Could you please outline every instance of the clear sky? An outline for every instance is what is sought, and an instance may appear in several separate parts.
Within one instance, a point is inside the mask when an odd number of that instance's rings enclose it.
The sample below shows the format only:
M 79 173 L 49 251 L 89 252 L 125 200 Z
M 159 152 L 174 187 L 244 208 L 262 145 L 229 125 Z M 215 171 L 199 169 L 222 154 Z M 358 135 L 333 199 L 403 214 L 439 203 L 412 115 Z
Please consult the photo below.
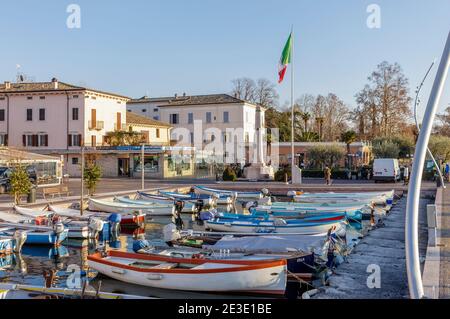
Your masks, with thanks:
M 21 71 L 39 81 L 48 81 L 54 76 L 65 82 L 84 85 L 133 97 L 171 95 L 175 93 L 200 94 L 230 92 L 232 79 L 245 76 L 255 78 L 264 77 L 276 82 L 278 59 L 293 23 L 295 32 L 295 54 L 296 96 L 306 93 L 317 94 L 335 93 L 351 106 L 355 107 L 354 94 L 364 86 L 367 77 L 380 61 L 399 62 L 410 81 L 412 95 L 433 58 L 439 61 L 450 26 L 450 0 L 341 0 L 283 0 L 131 0 L 127 1 L 85 0 L 57 0 L 27 1 L 2 1 L 1 8 L 0 31 L 2 42 L 0 53 L 0 81 L 15 79 L 17 63 L 21 65 Z M 66 8 L 71 2 L 81 6 L 81 29 L 68 29 Z M 381 7 L 381 29 L 367 28 L 367 6 L 374 3 Z M 281 104 L 289 100 L 289 81 L 278 87 Z M 423 89 L 422 99 L 425 106 L 437 66 Z M 450 83 L 449 79 L 441 109 L 450 104 Z

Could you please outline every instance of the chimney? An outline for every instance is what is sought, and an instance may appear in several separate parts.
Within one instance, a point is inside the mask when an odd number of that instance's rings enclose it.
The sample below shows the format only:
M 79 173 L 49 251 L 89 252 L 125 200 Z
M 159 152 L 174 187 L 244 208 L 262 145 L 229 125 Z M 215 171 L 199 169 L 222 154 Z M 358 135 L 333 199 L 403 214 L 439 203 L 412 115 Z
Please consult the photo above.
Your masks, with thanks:
M 4 83 L 5 87 L 6 90 L 11 89 L 11 83 L 9 81 L 5 81 Z
M 58 89 L 58 80 L 56 78 L 52 78 L 53 89 L 56 89 L 54 90 Z

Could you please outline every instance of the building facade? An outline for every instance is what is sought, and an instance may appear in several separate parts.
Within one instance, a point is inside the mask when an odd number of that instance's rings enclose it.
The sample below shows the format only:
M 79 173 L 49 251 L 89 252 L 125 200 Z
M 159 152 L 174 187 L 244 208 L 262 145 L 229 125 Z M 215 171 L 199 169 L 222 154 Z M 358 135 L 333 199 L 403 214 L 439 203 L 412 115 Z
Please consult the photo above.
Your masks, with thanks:
M 174 97 L 133 99 L 127 102 L 127 110 L 140 115 L 170 123 L 173 128 L 171 135 L 172 142 L 184 146 L 197 146 L 198 160 L 202 157 L 232 163 L 238 162 L 243 163 L 253 162 L 258 158 L 256 153 L 261 143 L 257 133 L 264 131 L 265 115 L 264 108 L 226 94 L 188 96 L 184 94 L 180 96 L 176 95 Z M 236 157 L 239 152 L 235 147 L 243 147 L 242 156 Z M 234 145 L 231 150 L 233 154 L 226 147 L 227 142 Z M 214 141 L 218 145 L 216 148 Z M 198 151 L 201 147 L 202 152 Z
M 103 169 L 103 176 L 107 177 L 124 176 L 132 176 L 133 156 L 129 156 L 135 151 L 131 149 L 129 154 L 124 150 L 120 150 L 107 144 L 107 136 L 112 132 L 129 131 L 130 129 L 142 134 L 145 138 L 141 142 L 161 147 L 170 145 L 170 125 L 131 114 L 127 114 L 126 105 L 128 97 L 60 82 L 55 78 L 48 82 L 18 83 L 4 82 L 0 87 L 0 145 L 9 146 L 36 153 L 62 157 L 64 174 L 72 176 L 80 176 L 81 152 L 82 144 L 86 149 L 87 158 L 99 162 Z M 170 149 L 160 150 L 159 155 L 164 166 L 164 154 L 170 153 Z M 151 153 L 154 157 L 155 149 Z

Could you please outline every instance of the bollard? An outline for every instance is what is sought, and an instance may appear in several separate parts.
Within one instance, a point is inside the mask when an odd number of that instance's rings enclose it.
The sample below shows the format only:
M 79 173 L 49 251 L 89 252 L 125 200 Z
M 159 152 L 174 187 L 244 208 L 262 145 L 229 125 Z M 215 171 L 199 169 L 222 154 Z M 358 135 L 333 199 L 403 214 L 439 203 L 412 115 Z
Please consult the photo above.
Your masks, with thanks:
M 428 205 L 427 206 L 427 219 L 428 233 L 429 241 L 431 246 L 436 247 L 437 245 L 437 222 L 436 205 L 432 204 Z

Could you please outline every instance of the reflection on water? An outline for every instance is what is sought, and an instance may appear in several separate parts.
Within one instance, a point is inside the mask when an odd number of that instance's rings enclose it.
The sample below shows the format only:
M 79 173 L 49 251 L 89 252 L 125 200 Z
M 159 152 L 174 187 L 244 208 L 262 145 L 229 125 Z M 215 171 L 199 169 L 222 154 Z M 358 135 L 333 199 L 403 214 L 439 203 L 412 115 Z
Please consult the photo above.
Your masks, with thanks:
M 133 240 L 144 237 L 152 244 L 164 245 L 162 230 L 165 225 L 170 222 L 170 217 L 154 217 L 151 221 L 147 222 L 144 229 L 123 229 L 120 235 L 116 238 L 112 237 L 109 243 L 95 242 L 84 240 L 66 240 L 63 245 L 57 248 L 41 246 L 24 246 L 21 254 L 11 255 L 0 257 L 0 282 L 28 284 L 42 286 L 44 285 L 43 271 L 47 270 L 56 269 L 59 278 L 55 286 L 62 287 L 67 287 L 67 280 L 72 273 L 66 271 L 68 266 L 74 264 L 80 267 L 82 276 L 86 276 L 87 266 L 87 256 L 99 247 L 103 247 L 132 252 Z M 238 298 L 243 296 L 231 295 L 223 295 L 189 292 L 180 292 L 154 288 L 150 288 L 127 284 L 99 275 L 94 281 L 101 280 L 102 291 L 168 298 Z M 355 224 L 348 229 L 347 243 L 356 242 L 361 232 L 353 227 L 360 228 L 360 225 Z M 191 225 L 192 221 L 190 215 L 183 215 L 184 225 Z M 222 208 L 221 210 L 229 211 L 229 208 Z M 239 205 L 237 210 L 241 211 Z

